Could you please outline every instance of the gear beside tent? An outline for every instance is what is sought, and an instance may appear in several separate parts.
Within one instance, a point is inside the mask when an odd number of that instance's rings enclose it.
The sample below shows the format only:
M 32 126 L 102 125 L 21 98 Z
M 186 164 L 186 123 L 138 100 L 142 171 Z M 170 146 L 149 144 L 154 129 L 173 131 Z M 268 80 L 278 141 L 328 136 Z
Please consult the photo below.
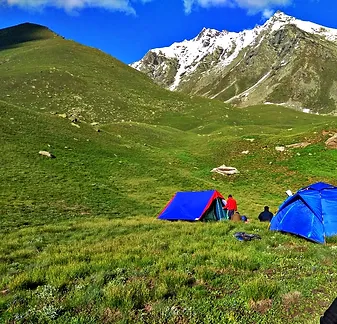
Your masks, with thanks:
M 325 238 L 337 235 L 337 187 L 323 182 L 319 182 L 301 189 L 293 195 L 287 198 L 281 206 L 276 214 L 271 221 L 270 230 L 285 232 L 297 235 L 318 243 L 325 243 Z

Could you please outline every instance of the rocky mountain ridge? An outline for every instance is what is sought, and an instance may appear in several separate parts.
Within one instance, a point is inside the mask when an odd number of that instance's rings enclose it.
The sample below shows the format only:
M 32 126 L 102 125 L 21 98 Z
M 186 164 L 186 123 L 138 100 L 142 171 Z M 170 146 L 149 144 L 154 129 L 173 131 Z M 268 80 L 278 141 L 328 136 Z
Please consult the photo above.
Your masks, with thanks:
M 323 113 L 332 113 L 336 110 L 337 90 L 334 86 L 337 82 L 336 66 L 337 60 L 337 30 L 297 19 L 280 12 L 278 12 L 261 26 L 257 26 L 251 30 L 245 30 L 238 33 L 204 28 L 201 33 L 191 40 L 175 43 L 168 47 L 150 50 L 141 60 L 132 64 L 134 68 L 145 73 L 161 85 L 172 90 L 176 90 L 233 103 L 238 106 L 245 106 L 263 103 L 274 103 L 289 106 L 307 111 Z

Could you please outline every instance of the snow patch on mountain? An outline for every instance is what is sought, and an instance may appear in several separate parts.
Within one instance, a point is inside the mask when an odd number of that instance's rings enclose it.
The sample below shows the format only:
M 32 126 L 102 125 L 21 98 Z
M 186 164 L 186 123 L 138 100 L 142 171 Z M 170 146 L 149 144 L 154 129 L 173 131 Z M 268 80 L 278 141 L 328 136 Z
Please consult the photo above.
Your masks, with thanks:
M 307 21 L 303 21 L 287 15 L 283 13 L 278 11 L 278 12 L 266 22 L 264 26 L 272 26 L 272 32 L 280 29 L 287 25 L 291 24 L 296 26 L 300 29 L 306 32 L 319 35 L 330 41 L 337 41 L 337 29 L 330 28 L 326 27 Z
M 196 37 L 191 40 L 185 40 L 182 42 L 177 42 L 167 47 L 153 49 L 149 52 L 155 53 L 159 56 L 163 56 L 169 59 L 176 59 L 178 62 L 177 72 L 175 76 L 174 81 L 170 86 L 170 90 L 174 90 L 181 84 L 182 78 L 196 70 L 205 57 L 209 55 L 213 55 L 217 50 L 221 58 L 214 58 L 211 67 L 220 66 L 222 68 L 229 65 L 239 54 L 244 49 L 249 46 L 257 47 L 262 43 L 265 33 L 270 33 L 281 29 L 290 24 L 294 25 L 306 32 L 322 36 L 331 41 L 337 41 L 337 30 L 306 21 L 302 21 L 278 11 L 277 13 L 268 20 L 261 26 L 257 26 L 253 29 L 239 32 L 218 31 L 214 29 L 204 28 Z M 142 70 L 142 60 L 141 60 L 130 65 L 138 70 Z
M 261 83 L 266 79 L 268 78 L 271 73 L 271 71 L 270 71 L 267 73 L 259 80 L 252 86 L 246 90 L 239 94 L 233 97 L 228 100 L 224 101 L 227 102 L 229 102 L 237 98 L 245 96 L 247 98 L 251 91 L 252 91 Z
M 251 30 L 246 30 L 238 33 L 225 31 L 220 32 L 216 30 L 204 28 L 198 36 L 191 40 L 185 40 L 179 43 L 175 43 L 168 47 L 154 49 L 150 50 L 160 56 L 164 56 L 168 58 L 176 58 L 179 62 L 179 67 L 173 83 L 170 87 L 171 90 L 176 89 L 180 83 L 183 75 L 192 73 L 206 56 L 215 52 L 218 48 L 222 50 L 220 60 L 221 66 L 227 66 L 237 57 L 241 50 L 250 45 L 255 40 L 262 30 L 261 25 Z M 141 65 L 141 60 L 132 65 L 134 68 L 139 69 Z

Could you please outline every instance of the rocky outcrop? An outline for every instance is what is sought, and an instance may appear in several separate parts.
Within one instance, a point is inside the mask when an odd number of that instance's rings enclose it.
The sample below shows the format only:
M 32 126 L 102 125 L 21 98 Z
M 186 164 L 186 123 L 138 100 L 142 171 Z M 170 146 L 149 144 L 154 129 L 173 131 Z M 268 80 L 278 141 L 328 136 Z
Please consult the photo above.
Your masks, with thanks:
M 142 64 L 137 66 L 137 69 L 145 73 L 157 83 L 162 86 L 166 87 L 170 87 L 174 83 L 176 74 L 179 67 L 178 60 L 173 58 L 168 58 L 164 55 L 160 53 L 150 51 L 143 57 Z
M 325 144 L 328 148 L 333 149 L 337 149 L 337 133 L 334 134 L 334 135 L 327 140 L 326 140 Z

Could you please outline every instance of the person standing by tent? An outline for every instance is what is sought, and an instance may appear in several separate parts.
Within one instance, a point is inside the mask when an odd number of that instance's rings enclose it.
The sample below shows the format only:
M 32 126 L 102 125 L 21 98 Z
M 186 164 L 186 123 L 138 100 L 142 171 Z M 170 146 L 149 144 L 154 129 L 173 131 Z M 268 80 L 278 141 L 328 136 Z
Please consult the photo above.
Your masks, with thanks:
M 259 214 L 258 218 L 260 221 L 261 222 L 270 222 L 272 219 L 274 215 L 269 211 L 269 207 L 267 206 L 265 206 L 264 209 L 264 211 Z
M 232 219 L 231 218 L 235 211 L 237 211 L 237 203 L 235 199 L 233 198 L 231 194 L 228 196 L 226 207 L 227 209 L 227 215 L 228 219 Z

